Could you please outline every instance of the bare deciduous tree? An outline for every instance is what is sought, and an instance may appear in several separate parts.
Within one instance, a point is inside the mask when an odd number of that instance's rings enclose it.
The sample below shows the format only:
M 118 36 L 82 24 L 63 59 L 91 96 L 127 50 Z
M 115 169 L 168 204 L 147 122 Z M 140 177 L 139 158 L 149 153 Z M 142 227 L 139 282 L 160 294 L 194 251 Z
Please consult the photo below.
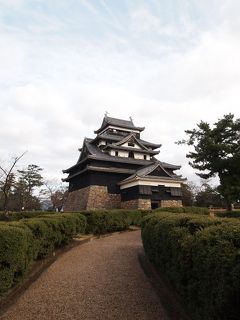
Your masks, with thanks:
M 49 180 L 45 181 L 44 186 L 45 184 L 46 189 L 44 193 L 51 202 L 52 204 L 52 210 L 54 211 L 56 210 L 61 211 L 66 201 L 67 195 L 67 187 L 65 186 L 56 179 L 51 179 L 53 180 Z
M 26 153 L 26 151 L 19 156 L 14 157 L 11 164 L 10 164 L 9 168 L 4 168 L 1 164 L 0 167 L 1 174 L 0 177 L 0 189 L 2 193 L 3 199 L 3 208 L 4 212 L 7 212 L 7 210 L 9 195 L 12 185 L 13 187 L 14 179 L 14 175 L 13 171 L 17 163 Z

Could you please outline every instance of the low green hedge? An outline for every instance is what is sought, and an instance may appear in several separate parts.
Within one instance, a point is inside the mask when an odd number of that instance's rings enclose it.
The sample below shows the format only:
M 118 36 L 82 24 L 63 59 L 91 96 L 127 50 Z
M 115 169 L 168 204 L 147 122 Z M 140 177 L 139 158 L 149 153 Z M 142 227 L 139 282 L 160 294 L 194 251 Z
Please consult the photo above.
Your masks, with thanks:
M 44 215 L 55 214 L 57 213 L 55 212 L 51 212 L 33 211 L 22 211 L 18 212 L 8 212 L 6 215 L 4 212 L 0 212 L 0 221 L 18 221 L 22 219 L 25 219 L 32 218 Z
M 172 285 L 182 298 L 191 317 L 198 320 L 202 319 L 209 320 L 239 320 L 240 307 L 240 221 L 229 219 L 213 219 L 209 217 L 175 213 L 160 212 L 145 218 L 142 225 L 142 238 L 145 251 L 147 255 L 161 273 L 165 275 Z
M 130 225 L 141 226 L 142 218 L 150 212 L 142 210 L 123 210 L 117 209 L 115 210 L 105 210 L 89 211 L 85 211 L 81 212 L 87 219 L 87 232 L 95 234 L 102 234 L 110 232 L 120 231 L 127 230 Z
M 0 296 L 21 279 L 23 274 L 27 272 L 31 266 L 34 260 L 39 259 L 46 256 L 55 249 L 68 243 L 76 234 L 85 232 L 86 226 L 86 218 L 82 215 L 78 213 L 72 213 L 66 214 L 47 215 L 31 219 L 27 219 L 16 222 L 0 222 Z
M 164 212 L 181 213 L 199 214 L 201 215 L 209 215 L 209 208 L 203 207 L 198 207 L 190 206 L 188 207 L 168 207 L 158 208 L 153 211 L 156 212 Z
M 129 224 L 132 225 L 136 226 L 141 227 L 141 225 L 143 217 L 144 217 L 152 212 L 152 210 L 148 211 L 144 210 L 125 210 L 126 213 L 128 218 Z
M 218 217 L 234 218 L 240 218 L 240 211 L 217 211 L 219 212 L 214 212 L 214 215 Z
M 86 211 L 81 213 L 86 217 L 87 221 L 87 226 L 86 231 L 87 233 L 100 234 L 104 234 L 110 232 L 121 231 L 126 230 L 129 228 L 130 222 L 126 213 L 120 210 L 110 210 L 112 211 L 104 210 L 98 211 Z

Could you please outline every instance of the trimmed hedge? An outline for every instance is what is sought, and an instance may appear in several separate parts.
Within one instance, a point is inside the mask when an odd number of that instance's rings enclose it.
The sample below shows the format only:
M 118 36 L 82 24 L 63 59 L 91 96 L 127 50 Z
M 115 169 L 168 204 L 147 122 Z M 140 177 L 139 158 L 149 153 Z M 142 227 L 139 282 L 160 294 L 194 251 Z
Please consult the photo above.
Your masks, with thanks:
M 217 211 L 219 212 L 214 212 L 214 215 L 218 217 L 234 218 L 240 218 L 240 211 Z
M 26 213 L 17 213 L 10 218 L 21 217 L 21 220 L 17 221 L 0 222 L 0 295 L 4 294 L 7 290 L 16 284 L 29 269 L 34 261 L 45 257 L 51 253 L 56 248 L 66 245 L 76 234 L 88 232 L 88 233 L 101 234 L 109 232 L 120 231 L 128 229 L 131 224 L 140 225 L 143 216 L 148 213 L 141 211 L 112 210 L 110 211 L 105 210 L 101 211 L 91 211 L 79 213 L 44 213 L 40 212 Z
M 142 238 L 145 251 L 149 258 L 155 265 L 158 270 L 163 273 L 183 299 L 189 313 L 193 319 L 217 320 L 239 320 L 240 307 L 240 222 L 236 220 L 226 219 L 212 219 L 208 217 L 185 214 L 168 213 L 161 212 L 145 218 L 142 225 Z
M 48 255 L 55 249 L 68 243 L 76 234 L 85 232 L 86 224 L 86 218 L 82 215 L 78 213 L 72 213 L 68 214 L 63 214 L 47 215 L 31 219 L 22 220 L 19 222 L 0 222 L 0 296 L 18 282 L 29 269 L 34 261 Z
M 87 226 L 86 231 L 87 233 L 100 234 L 104 234 L 110 232 L 121 231 L 126 230 L 128 229 L 131 222 L 128 218 L 127 213 L 123 211 L 119 210 L 113 210 L 109 211 L 105 210 L 100 210 L 102 211 L 86 211 L 81 213 L 86 217 L 87 221 Z
M 205 215 L 209 215 L 209 208 L 203 207 L 198 207 L 191 206 L 187 207 L 170 207 L 158 208 L 153 211 L 156 212 L 163 212 L 180 213 L 187 213 L 194 214 Z
M 44 215 L 55 214 L 57 213 L 55 212 L 51 212 L 33 211 L 29 211 L 31 212 L 26 211 L 22 211 L 20 212 L 8 212 L 7 215 L 3 212 L 0 212 L 0 221 L 18 221 L 22 219 L 25 219 L 32 218 Z
M 81 212 L 87 219 L 87 230 L 86 228 L 87 233 L 100 234 L 104 234 L 110 232 L 120 231 L 127 230 L 130 225 L 141 226 L 142 218 L 150 212 L 142 210 L 125 210 L 117 209 L 115 210 L 107 210 L 89 211 L 85 211 Z

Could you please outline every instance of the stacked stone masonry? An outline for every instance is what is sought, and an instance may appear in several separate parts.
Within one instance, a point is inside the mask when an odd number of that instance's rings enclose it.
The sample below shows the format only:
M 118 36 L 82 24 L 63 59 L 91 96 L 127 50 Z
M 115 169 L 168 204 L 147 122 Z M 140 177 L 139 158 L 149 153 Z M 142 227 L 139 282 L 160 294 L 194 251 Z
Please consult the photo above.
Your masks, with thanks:
M 161 200 L 161 202 L 160 206 L 163 207 L 182 207 L 182 200 Z
M 114 209 L 121 208 L 121 198 L 120 194 L 109 194 L 106 186 L 99 186 L 93 185 L 71 192 L 68 197 L 66 204 L 64 208 L 65 211 L 70 212 L 85 210 L 108 209 Z
M 141 209 L 146 210 L 151 209 L 151 200 L 149 199 L 134 199 L 136 200 L 123 201 L 121 204 L 121 208 L 124 209 Z
M 121 198 L 120 194 L 109 194 L 106 186 L 101 186 L 93 185 L 71 192 L 68 197 L 64 210 L 70 212 L 85 210 L 110 209 L 139 209 L 146 210 L 151 209 L 151 199 L 138 199 L 126 201 L 121 202 Z M 159 207 L 182 207 L 182 200 L 161 200 L 159 203 Z

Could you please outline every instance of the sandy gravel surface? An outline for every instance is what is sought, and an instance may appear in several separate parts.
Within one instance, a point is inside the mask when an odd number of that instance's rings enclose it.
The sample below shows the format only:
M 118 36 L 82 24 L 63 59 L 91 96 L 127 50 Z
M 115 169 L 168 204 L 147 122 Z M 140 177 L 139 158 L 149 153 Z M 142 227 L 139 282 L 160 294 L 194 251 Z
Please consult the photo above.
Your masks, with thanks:
M 138 261 L 138 253 L 142 248 L 140 236 L 140 231 L 136 231 L 117 234 L 92 241 L 74 248 L 59 257 L 28 289 L 8 311 L 0 318 L 3 320 L 41 320 L 90 319 L 119 319 L 123 320 L 132 319 L 166 320 L 168 319 L 155 292 L 151 286 Z

